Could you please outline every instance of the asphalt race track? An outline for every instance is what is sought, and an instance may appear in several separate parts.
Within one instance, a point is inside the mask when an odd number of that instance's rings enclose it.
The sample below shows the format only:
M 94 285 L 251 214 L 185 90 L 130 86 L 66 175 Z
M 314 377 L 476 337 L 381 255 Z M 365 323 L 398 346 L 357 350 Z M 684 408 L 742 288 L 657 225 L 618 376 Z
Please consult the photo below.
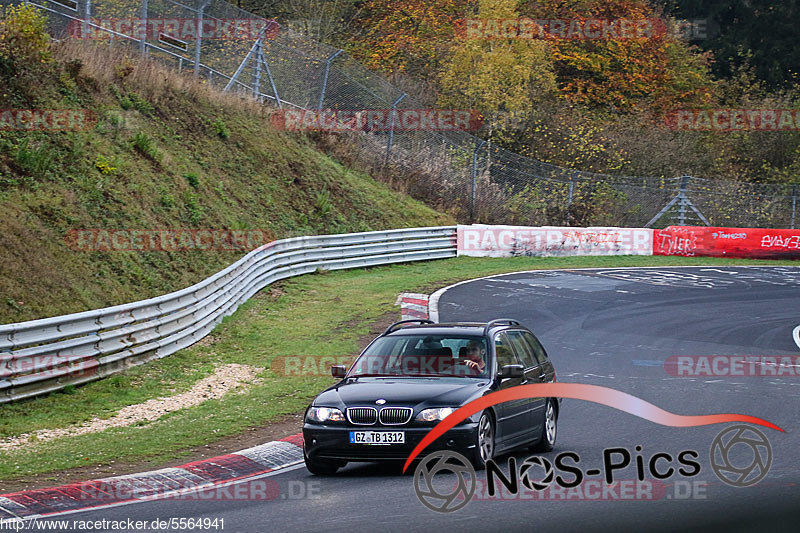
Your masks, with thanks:
M 800 496 L 800 368 L 756 365 L 761 376 L 679 376 L 664 363 L 672 356 L 740 356 L 759 357 L 800 356 L 795 329 L 800 323 L 800 268 L 784 267 L 689 268 L 583 270 L 531 272 L 499 276 L 460 284 L 444 293 L 439 302 L 440 322 L 516 318 L 538 335 L 554 361 L 560 382 L 601 385 L 630 393 L 673 413 L 688 415 L 739 413 L 761 417 L 785 429 L 785 433 L 761 427 L 771 444 L 773 459 L 767 476 L 755 486 L 736 488 L 721 482 L 710 467 L 709 450 L 716 435 L 730 425 L 680 428 L 666 427 L 604 406 L 576 400 L 564 400 L 555 451 L 543 455 L 553 461 L 559 452 L 577 452 L 584 469 L 601 466 L 605 448 L 624 447 L 633 453 L 638 444 L 645 464 L 655 452 L 676 456 L 684 450 L 697 450 L 701 471 L 692 477 L 672 476 L 652 491 L 611 490 L 603 494 L 552 492 L 547 498 L 479 499 L 452 513 L 437 513 L 423 506 L 416 497 L 412 476 L 401 476 L 395 466 L 351 465 L 333 477 L 314 477 L 302 465 L 244 485 L 269 482 L 278 488 L 270 502 L 259 498 L 229 501 L 167 501 L 143 503 L 69 515 L 64 518 L 91 520 L 146 520 L 191 517 L 224 518 L 224 532 L 291 531 L 337 531 L 382 533 L 388 531 L 572 531 L 775 530 L 796 531 Z M 638 474 L 633 460 L 630 467 L 614 472 L 618 483 L 633 483 Z M 751 461 L 741 447 L 734 463 Z M 522 452 L 513 455 L 521 462 L 532 453 Z M 498 459 L 505 466 L 508 456 Z

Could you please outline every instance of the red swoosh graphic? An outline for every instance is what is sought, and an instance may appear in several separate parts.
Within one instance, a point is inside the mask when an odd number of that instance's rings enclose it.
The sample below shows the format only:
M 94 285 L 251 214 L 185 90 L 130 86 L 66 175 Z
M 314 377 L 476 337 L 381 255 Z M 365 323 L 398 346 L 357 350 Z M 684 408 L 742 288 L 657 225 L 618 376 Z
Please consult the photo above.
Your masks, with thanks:
M 522 385 L 486 395 L 467 404 L 458 409 L 435 426 L 414 449 L 405 463 L 403 473 L 415 458 L 430 444 L 449 430 L 470 416 L 488 407 L 509 401 L 539 397 L 566 398 L 583 400 L 608 406 L 665 426 L 680 427 L 690 427 L 732 422 L 744 422 L 763 426 L 783 432 L 782 428 L 760 418 L 748 415 L 736 414 L 726 414 L 687 416 L 671 413 L 632 395 L 606 387 L 585 384 L 563 383 L 546 383 L 540 384 Z

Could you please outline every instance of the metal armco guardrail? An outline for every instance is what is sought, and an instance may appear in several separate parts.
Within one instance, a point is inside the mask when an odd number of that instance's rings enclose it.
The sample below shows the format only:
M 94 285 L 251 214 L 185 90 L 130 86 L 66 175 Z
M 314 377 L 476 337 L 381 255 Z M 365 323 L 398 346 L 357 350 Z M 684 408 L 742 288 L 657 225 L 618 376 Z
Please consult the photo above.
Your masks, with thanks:
M 91 311 L 0 326 L 0 403 L 31 397 L 101 378 L 149 361 L 165 357 L 202 339 L 226 316 L 230 315 L 250 297 L 275 281 L 323 269 L 332 270 L 456 257 L 455 227 L 432 227 L 334 235 L 292 238 L 275 241 L 251 252 L 222 271 L 188 288 L 155 298 Z

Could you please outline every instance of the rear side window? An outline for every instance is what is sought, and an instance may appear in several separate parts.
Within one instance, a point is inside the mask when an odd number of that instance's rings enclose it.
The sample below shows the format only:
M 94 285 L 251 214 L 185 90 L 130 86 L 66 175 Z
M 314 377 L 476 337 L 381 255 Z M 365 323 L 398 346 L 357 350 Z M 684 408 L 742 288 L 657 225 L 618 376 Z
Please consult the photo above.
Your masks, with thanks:
M 495 338 L 495 349 L 497 358 L 498 370 L 504 366 L 520 364 L 513 352 L 508 338 L 505 333 L 500 333 Z
M 541 344 L 535 336 L 528 332 L 522 332 L 522 336 L 527 341 L 540 365 L 547 361 L 547 356 L 545 351 Z
M 522 361 L 526 369 L 540 365 L 534 358 L 532 349 L 523 337 L 521 331 L 509 331 L 507 334 L 511 343 L 514 347 L 518 356 Z

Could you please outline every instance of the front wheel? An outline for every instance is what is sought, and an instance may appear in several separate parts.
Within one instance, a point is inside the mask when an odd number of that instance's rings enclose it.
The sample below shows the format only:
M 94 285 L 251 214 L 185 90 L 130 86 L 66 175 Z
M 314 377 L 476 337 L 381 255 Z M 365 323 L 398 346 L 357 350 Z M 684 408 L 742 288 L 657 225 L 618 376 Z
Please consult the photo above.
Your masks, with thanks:
M 557 436 L 557 414 L 554 402 L 552 399 L 548 399 L 545 409 L 545 418 L 540 438 L 535 447 L 536 451 L 548 452 L 553 450 Z
M 495 445 L 495 427 L 491 416 L 488 412 L 484 412 L 481 416 L 478 425 L 476 443 L 476 448 L 472 461 L 476 469 L 480 470 L 485 468 L 486 462 L 494 457 Z
M 306 455 L 304 450 L 304 460 L 306 467 L 311 474 L 318 475 L 330 475 L 335 474 L 338 469 L 346 465 L 346 463 L 339 461 L 324 462 L 317 460 L 312 460 Z

